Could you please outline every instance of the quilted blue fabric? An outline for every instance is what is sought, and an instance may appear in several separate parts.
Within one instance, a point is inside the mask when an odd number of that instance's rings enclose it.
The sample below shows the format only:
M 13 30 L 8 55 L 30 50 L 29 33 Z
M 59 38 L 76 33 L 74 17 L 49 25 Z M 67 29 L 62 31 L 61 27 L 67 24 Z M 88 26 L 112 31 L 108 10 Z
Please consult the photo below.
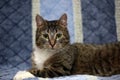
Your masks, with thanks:
M 30 60 L 30 56 L 32 49 L 32 25 L 31 27 L 32 19 L 31 15 L 32 7 L 32 1 L 30 0 L 0 0 L 0 80 L 12 80 L 13 76 L 18 72 L 16 71 L 29 69 L 31 67 Z M 82 6 L 82 13 L 83 27 L 83 31 L 84 43 L 94 43 L 99 44 L 118 41 L 117 40 L 116 30 L 115 17 L 115 4 L 114 0 L 81 0 Z M 68 27 L 71 37 L 71 43 L 75 42 L 74 41 L 74 34 L 73 15 L 73 9 L 72 0 L 40 0 L 40 12 L 42 16 L 46 19 L 57 19 L 62 15 L 60 14 L 67 13 L 68 15 Z M 78 75 L 74 76 L 71 76 L 63 77 L 48 79 L 49 80 L 78 80 L 83 79 L 81 80 L 86 80 L 90 78 L 90 76 L 84 75 Z M 106 77 L 98 77 L 95 79 L 100 80 L 120 80 L 120 76 L 118 75 L 114 75 L 116 76 Z M 37 76 L 36 78 L 32 78 L 26 79 L 24 80 L 38 80 Z
M 18 70 L 22 70 L 27 69 L 31 66 L 30 63 L 30 56 L 32 49 L 32 37 L 31 16 L 31 0 L 0 0 L 0 80 L 8 80 L 12 79 L 12 78 Z
M 82 11 L 83 25 L 83 30 L 84 42 L 87 43 L 93 43 L 100 44 L 112 42 L 116 42 L 117 40 L 116 28 L 115 19 L 115 0 L 81 0 L 82 7 Z

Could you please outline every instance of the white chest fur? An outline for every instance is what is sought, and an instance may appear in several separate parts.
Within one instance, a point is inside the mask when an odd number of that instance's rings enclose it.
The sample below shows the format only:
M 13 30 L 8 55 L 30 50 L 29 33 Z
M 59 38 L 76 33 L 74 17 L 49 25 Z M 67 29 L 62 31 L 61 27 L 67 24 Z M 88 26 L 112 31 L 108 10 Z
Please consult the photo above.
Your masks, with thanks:
M 36 65 L 35 67 L 38 69 L 42 70 L 44 66 L 44 62 L 54 54 L 53 52 L 55 51 L 53 51 L 44 49 L 40 49 L 36 47 L 35 48 L 35 49 L 33 53 L 33 55 L 34 55 L 32 59 L 33 59 Z

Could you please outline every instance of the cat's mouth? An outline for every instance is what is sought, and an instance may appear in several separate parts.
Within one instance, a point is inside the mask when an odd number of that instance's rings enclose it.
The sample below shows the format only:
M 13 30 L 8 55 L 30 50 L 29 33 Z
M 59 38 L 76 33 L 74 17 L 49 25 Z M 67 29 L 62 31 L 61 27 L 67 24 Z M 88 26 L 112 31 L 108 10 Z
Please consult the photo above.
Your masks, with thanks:
M 51 45 L 51 49 L 55 49 L 55 46 L 54 48 L 55 45 Z
M 55 50 L 62 48 L 60 47 L 62 46 L 54 45 L 50 45 L 50 49 Z
M 55 45 L 50 45 L 51 49 L 55 50 L 58 49 L 62 48 L 62 45 L 58 44 L 53 44 Z
M 51 47 L 52 50 L 59 49 L 53 46 L 51 46 Z
M 60 44 L 53 44 L 55 45 L 47 44 L 43 44 L 45 45 L 41 46 L 41 48 L 46 49 L 56 50 L 64 47 Z

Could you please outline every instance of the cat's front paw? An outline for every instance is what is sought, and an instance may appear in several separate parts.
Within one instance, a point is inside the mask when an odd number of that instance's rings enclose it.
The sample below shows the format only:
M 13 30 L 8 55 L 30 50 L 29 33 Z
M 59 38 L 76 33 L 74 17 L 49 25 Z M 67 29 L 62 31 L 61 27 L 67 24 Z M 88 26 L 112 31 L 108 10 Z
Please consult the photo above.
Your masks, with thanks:
M 20 71 L 18 72 L 17 72 L 13 79 L 14 80 L 22 80 L 27 78 L 31 78 L 36 77 L 29 72 L 27 71 Z

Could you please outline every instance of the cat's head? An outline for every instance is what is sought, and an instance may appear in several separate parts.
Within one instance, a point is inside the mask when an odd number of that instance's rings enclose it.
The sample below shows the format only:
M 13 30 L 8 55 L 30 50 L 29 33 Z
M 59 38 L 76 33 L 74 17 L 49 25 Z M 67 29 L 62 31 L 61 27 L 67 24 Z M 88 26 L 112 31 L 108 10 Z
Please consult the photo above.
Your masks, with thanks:
M 58 49 L 63 47 L 68 44 L 69 44 L 70 40 L 69 39 L 69 35 L 67 27 L 67 16 L 68 15 L 64 14 L 59 18 L 61 19 L 49 21 L 42 18 L 41 16 L 37 15 L 36 18 L 37 29 L 36 34 L 36 44 L 39 48 L 43 49 L 41 48 L 46 49 Z

